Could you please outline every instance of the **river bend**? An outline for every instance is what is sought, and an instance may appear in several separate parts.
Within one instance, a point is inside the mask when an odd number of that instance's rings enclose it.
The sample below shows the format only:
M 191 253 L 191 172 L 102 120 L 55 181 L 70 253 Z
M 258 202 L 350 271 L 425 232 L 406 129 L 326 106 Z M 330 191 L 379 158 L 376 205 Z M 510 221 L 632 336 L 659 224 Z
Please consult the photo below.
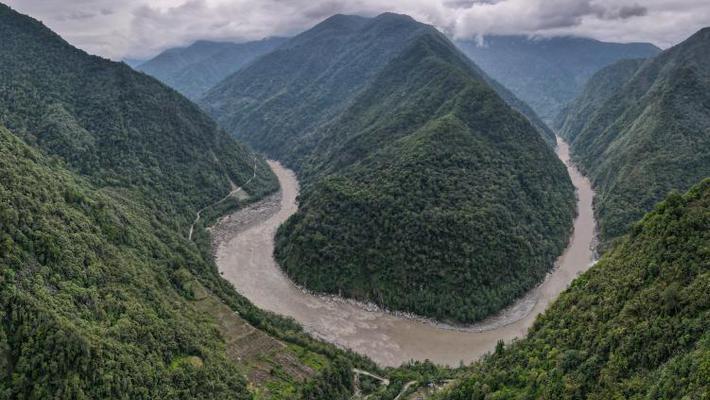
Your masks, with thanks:
M 224 278 L 231 282 L 239 292 L 260 308 L 294 318 L 313 336 L 363 354 L 384 366 L 396 366 L 411 359 L 426 360 L 457 367 L 460 362 L 468 363 L 493 350 L 498 340 L 508 341 L 523 336 L 536 318 L 572 280 L 591 266 L 594 259 L 595 223 L 592 206 L 593 192 L 589 180 L 583 176 L 571 162 L 568 145 L 558 138 L 557 155 L 565 164 L 577 193 L 577 214 L 568 246 L 544 281 L 510 307 L 483 321 L 466 327 L 455 327 L 382 311 L 373 306 L 335 297 L 310 294 L 295 286 L 281 270 L 273 258 L 274 236 L 279 225 L 297 211 L 298 182 L 293 172 L 273 161 L 268 162 L 282 185 L 280 192 L 224 218 L 212 229 L 217 265 Z

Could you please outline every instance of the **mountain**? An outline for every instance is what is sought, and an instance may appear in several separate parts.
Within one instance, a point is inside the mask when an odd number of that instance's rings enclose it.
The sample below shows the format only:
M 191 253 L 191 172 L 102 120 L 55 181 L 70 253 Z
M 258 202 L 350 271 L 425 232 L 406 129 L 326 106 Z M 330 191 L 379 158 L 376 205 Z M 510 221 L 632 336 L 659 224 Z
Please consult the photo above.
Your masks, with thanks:
M 299 35 L 217 85 L 201 102 L 232 133 L 297 170 L 303 183 L 298 212 L 278 231 L 276 256 L 284 269 L 296 282 L 312 290 L 333 293 L 375 302 L 388 308 L 449 320 L 471 321 L 483 318 L 508 304 L 542 279 L 566 244 L 574 211 L 573 187 L 562 163 L 527 119 L 504 102 L 486 76 L 435 29 L 402 15 L 386 14 L 371 18 L 336 15 Z
M 705 28 L 682 43 L 645 62 L 626 61 L 601 71 L 591 80 L 582 95 L 567 109 L 558 122 L 561 134 L 571 142 L 573 155 L 590 177 L 597 191 L 596 206 L 602 240 L 607 243 L 626 232 L 635 221 L 671 190 L 686 190 L 695 182 L 710 175 L 710 29 Z
M 273 136 L 283 137 L 284 142 L 263 144 L 280 157 L 285 157 L 302 135 L 341 112 L 379 71 L 408 43 L 408 39 L 432 28 L 409 20 L 396 21 L 397 16 L 393 14 L 382 14 L 380 21 L 388 20 L 392 25 L 374 24 L 367 18 L 355 16 L 336 15 L 287 42 L 278 49 L 267 55 L 259 63 L 229 77 L 209 91 L 199 102 L 207 110 L 225 127 L 232 132 L 239 131 L 238 137 L 249 138 L 253 144 L 262 139 L 262 132 L 273 132 Z M 554 143 L 554 135 L 529 107 L 502 86 L 481 73 L 508 103 L 526 116 L 548 142 Z M 268 102 L 261 100 L 276 93 L 280 94 Z M 271 81 L 261 80 L 266 75 Z M 263 71 L 258 68 L 270 68 Z
M 501 398 L 591 399 L 632 398 L 667 399 L 702 399 L 710 392 L 708 373 L 710 365 L 710 264 L 710 179 L 706 179 L 684 195 L 672 194 L 631 229 L 629 234 L 572 284 L 535 323 L 526 338 L 507 346 L 499 346 L 495 353 L 470 367 L 461 383 L 438 398 L 457 400 Z
M 152 78 L 136 72 L 127 66 L 91 56 L 73 47 L 36 21 L 20 17 L 8 8 L 3 6 L 3 22 L 0 32 L 5 39 L 0 44 L 0 52 L 3 56 L 0 65 L 0 122 L 28 143 L 62 159 L 74 170 L 91 178 L 93 182 L 101 186 L 142 188 L 144 194 L 166 209 L 183 211 L 191 217 L 194 211 L 227 193 L 231 181 L 238 185 L 246 183 L 253 173 L 254 155 L 243 145 L 235 141 L 192 103 Z M 244 188 L 256 196 L 276 189 L 275 178 L 263 161 L 259 160 L 258 177 Z
M 635 74 L 646 59 L 629 59 L 619 61 L 600 70 L 591 77 L 581 94 L 561 110 L 554 124 L 555 128 L 567 138 L 573 140 L 585 127 L 589 120 L 589 116 L 593 114 L 626 82 Z
M 309 387 L 326 393 L 347 391 L 349 385 L 332 379 L 333 374 L 348 373 L 352 364 L 372 368 L 372 363 L 309 338 L 295 323 L 256 309 L 221 278 L 213 262 L 206 227 L 224 208 L 241 206 L 242 200 L 225 201 L 222 209 L 209 208 L 190 241 L 187 233 L 197 210 L 225 196 L 232 184 L 243 186 L 253 201 L 278 189 L 275 178 L 261 158 L 229 136 L 193 104 L 173 90 L 126 65 L 91 56 L 71 46 L 39 22 L 0 4 L 0 161 L 0 398 L 100 398 L 251 399 L 256 391 L 263 398 L 312 398 Z
M 133 68 L 135 68 L 142 64 L 146 62 L 146 60 L 144 59 L 138 59 L 126 58 L 122 60 L 121 61 Z
M 281 45 L 287 39 L 276 37 L 257 41 L 241 43 L 198 41 L 187 47 L 167 49 L 155 57 L 137 66 L 136 69 L 152 76 L 177 90 L 189 98 L 194 100 L 198 99 L 219 82 L 255 59 L 271 51 Z
M 653 57 L 661 51 L 650 43 L 608 43 L 586 38 L 568 37 L 542 38 L 532 38 L 521 36 L 490 35 L 484 37 L 483 43 L 475 41 L 457 41 L 456 45 L 489 75 L 509 89 L 518 97 L 529 105 L 546 123 L 551 124 L 565 105 L 576 97 L 582 91 L 587 80 L 600 69 L 621 59 Z

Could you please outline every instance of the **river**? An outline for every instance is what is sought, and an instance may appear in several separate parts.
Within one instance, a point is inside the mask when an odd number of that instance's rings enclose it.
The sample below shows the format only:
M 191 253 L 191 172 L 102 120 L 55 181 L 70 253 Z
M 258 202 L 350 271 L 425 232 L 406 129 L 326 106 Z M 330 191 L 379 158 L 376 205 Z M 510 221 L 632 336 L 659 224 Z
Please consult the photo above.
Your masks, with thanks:
M 557 155 L 565 164 L 577 193 L 577 215 L 568 247 L 558 259 L 556 265 L 543 282 L 510 307 L 496 315 L 478 323 L 464 327 L 454 327 L 408 316 L 384 312 L 373 306 L 331 296 L 313 295 L 298 288 L 283 273 L 273 258 L 274 236 L 279 225 L 297 211 L 298 182 L 293 172 L 273 161 L 268 162 L 277 176 L 282 188 L 280 192 L 224 218 L 212 229 L 217 265 L 224 278 L 231 282 L 239 292 L 260 308 L 294 318 L 313 336 L 368 356 L 382 366 L 396 366 L 410 360 L 428 360 L 451 366 L 468 363 L 493 350 L 500 339 L 508 342 L 514 338 L 523 336 L 536 318 L 573 279 L 592 265 L 594 259 L 595 223 L 592 206 L 593 192 L 590 183 L 570 161 L 568 144 L 558 138 Z

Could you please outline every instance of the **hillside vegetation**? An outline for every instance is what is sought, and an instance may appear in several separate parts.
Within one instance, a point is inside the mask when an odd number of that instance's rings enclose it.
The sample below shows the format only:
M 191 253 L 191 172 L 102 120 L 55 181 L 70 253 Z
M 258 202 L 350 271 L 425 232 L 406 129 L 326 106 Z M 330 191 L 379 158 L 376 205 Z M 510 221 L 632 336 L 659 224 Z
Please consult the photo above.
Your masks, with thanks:
M 0 4 L 0 163 L 0 398 L 150 399 L 157 398 L 195 399 L 274 398 L 340 398 L 348 398 L 351 386 L 331 377 L 348 374 L 352 364 L 373 369 L 371 362 L 310 339 L 295 323 L 256 309 L 220 277 L 212 261 L 205 225 L 218 214 L 210 208 L 190 241 L 186 235 L 196 210 L 225 196 L 231 184 L 244 185 L 252 201 L 276 189 L 276 180 L 262 159 L 234 140 L 188 100 L 155 80 L 124 65 L 93 57 L 75 49 L 38 22 Z M 239 200 L 225 201 L 224 208 L 240 207 Z
M 203 264 L 193 249 L 168 246 L 162 235 L 170 235 L 169 231 L 156 229 L 137 205 L 122 198 L 119 192 L 98 190 L 64 169 L 60 161 L 51 161 L 22 143 L 6 129 L 0 127 L 0 263 L 3 267 L 0 279 L 0 394 L 5 398 L 247 398 L 245 378 L 221 351 L 221 341 L 214 330 L 208 328 L 210 321 L 187 304 L 188 288 L 180 286 L 191 264 Z
M 470 368 L 464 381 L 446 394 L 435 397 L 450 399 L 603 399 L 626 398 L 667 399 L 704 399 L 710 391 L 710 199 L 710 179 L 706 179 L 684 195 L 673 193 L 631 229 L 629 234 L 593 267 L 574 282 L 536 322 L 527 337 L 509 346 L 499 346 L 496 352 Z
M 644 58 L 657 55 L 661 50 L 650 43 L 609 43 L 586 38 L 574 37 L 530 38 L 522 36 L 488 35 L 482 39 L 482 43 L 475 41 L 456 41 L 457 46 L 488 74 L 511 90 L 515 95 L 528 104 L 546 123 L 551 124 L 563 108 L 582 92 L 588 79 L 597 71 L 621 59 Z
M 223 82 L 205 98 L 207 107 L 235 134 L 296 168 L 303 183 L 299 211 L 278 231 L 276 255 L 284 270 L 298 283 L 312 289 L 375 302 L 386 307 L 452 321 L 476 321 L 502 308 L 541 280 L 567 242 L 574 210 L 574 192 L 565 168 L 528 120 L 502 100 L 488 79 L 440 33 L 405 16 L 385 14 L 373 19 L 337 16 L 300 35 Z
M 323 124 L 338 116 L 372 81 L 377 74 L 410 43 L 411 39 L 423 34 L 439 34 L 433 27 L 419 23 L 407 16 L 386 13 L 374 18 L 343 15 L 332 16 L 309 30 L 298 35 L 252 64 L 225 79 L 208 92 L 198 103 L 229 131 L 257 148 L 283 160 L 292 157 L 292 148 Z M 526 104 L 517 99 L 513 94 L 481 73 L 505 101 L 525 115 L 549 143 L 554 143 L 554 135 Z
M 590 82 L 582 96 L 569 106 L 565 114 L 558 122 L 561 128 L 560 133 L 571 142 L 573 156 L 590 177 L 597 192 L 595 207 L 599 222 L 601 238 L 606 244 L 628 231 L 630 226 L 671 190 L 686 190 L 694 183 L 710 175 L 710 50 L 710 29 L 705 28 L 682 43 L 645 62 L 625 61 L 599 72 Z
M 269 38 L 258 41 L 239 43 L 203 41 L 198 41 L 186 47 L 168 49 L 151 59 L 142 63 L 134 68 L 156 78 L 193 100 L 199 99 L 210 89 L 222 80 L 257 58 L 273 50 L 284 42 L 287 38 Z
M 198 209 L 228 193 L 231 179 L 238 187 L 253 176 L 254 156 L 246 147 L 232 139 L 192 103 L 153 79 L 134 71 L 127 66 L 91 56 L 73 47 L 38 22 L 28 18 L 21 18 L 7 7 L 1 5 L 0 46 L 0 122 L 31 145 L 64 159 L 71 169 L 90 178 L 97 185 L 141 189 L 143 195 L 157 208 L 186 219 L 177 222 L 187 223 Z M 257 197 L 276 189 L 278 183 L 266 164 L 259 158 L 256 178 L 244 190 Z

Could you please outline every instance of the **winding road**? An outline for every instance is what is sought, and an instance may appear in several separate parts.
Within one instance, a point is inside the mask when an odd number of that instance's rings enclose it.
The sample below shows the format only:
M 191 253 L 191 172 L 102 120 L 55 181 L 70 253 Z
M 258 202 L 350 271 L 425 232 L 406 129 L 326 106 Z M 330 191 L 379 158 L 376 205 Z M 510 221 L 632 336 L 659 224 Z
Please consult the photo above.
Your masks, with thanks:
M 295 318 L 313 336 L 366 355 L 383 366 L 396 366 L 413 359 L 418 360 L 428 359 L 438 363 L 453 366 L 473 361 L 493 350 L 499 340 L 509 341 L 524 335 L 535 319 L 561 291 L 565 289 L 576 276 L 590 267 L 594 259 L 595 222 L 592 207 L 593 192 L 590 183 L 571 163 L 567 144 L 558 139 L 557 155 L 565 164 L 577 191 L 578 213 L 568 247 L 558 259 L 555 267 L 542 283 L 510 307 L 479 323 L 464 327 L 455 327 L 408 316 L 381 311 L 374 306 L 336 297 L 309 294 L 296 286 L 283 274 L 273 257 L 274 236 L 278 227 L 297 210 L 298 183 L 293 172 L 272 161 L 268 162 L 279 179 L 282 190 L 278 193 L 222 219 L 213 229 L 216 260 L 220 272 L 243 295 L 260 308 Z

